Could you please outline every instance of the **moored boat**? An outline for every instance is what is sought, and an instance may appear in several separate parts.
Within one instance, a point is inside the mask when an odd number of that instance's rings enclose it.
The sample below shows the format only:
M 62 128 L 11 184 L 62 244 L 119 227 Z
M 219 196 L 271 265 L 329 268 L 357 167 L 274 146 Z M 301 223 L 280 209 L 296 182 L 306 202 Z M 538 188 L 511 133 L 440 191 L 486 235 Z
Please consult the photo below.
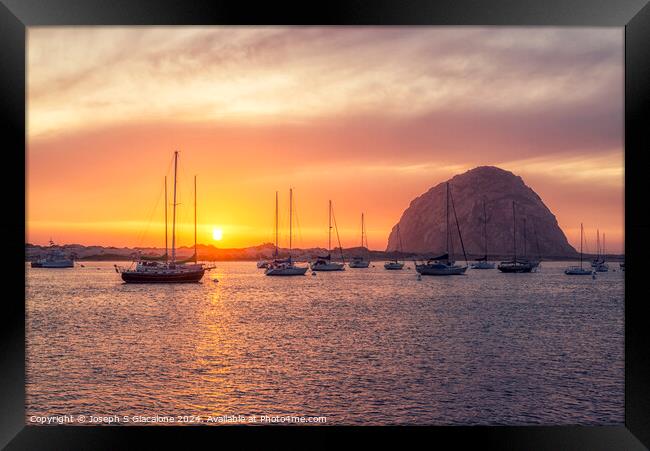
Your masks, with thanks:
M 273 261 L 269 262 L 265 270 L 265 275 L 270 276 L 292 276 L 305 275 L 308 268 L 306 267 L 296 266 L 291 257 L 292 241 L 292 220 L 293 198 L 293 192 L 290 188 L 290 199 L 289 242 L 289 256 L 285 259 L 279 259 L 278 236 L 278 194 L 276 190 L 275 228 L 275 258 Z
M 70 256 L 66 256 L 65 252 L 50 239 L 48 251 L 45 256 L 42 258 L 31 262 L 31 268 L 70 268 L 74 267 L 74 259 Z
M 176 256 L 176 207 L 178 151 L 174 151 L 174 173 L 172 239 L 171 260 L 168 256 L 167 225 L 167 185 L 165 176 L 165 254 L 160 259 L 165 261 L 149 261 L 141 258 L 133 269 L 126 269 L 115 265 L 116 271 L 121 274 L 123 281 L 127 283 L 195 283 L 200 281 L 204 275 L 206 268 L 197 261 L 197 237 L 196 204 L 196 176 L 194 181 L 194 254 L 191 258 L 184 261 L 177 261 Z M 193 259 L 194 264 L 187 264 Z
M 495 266 L 493 262 L 488 261 L 487 230 L 487 217 L 486 212 L 485 199 L 483 199 L 483 205 L 484 239 L 484 256 L 476 259 L 476 261 L 469 266 L 473 269 L 494 269 Z
M 597 256 L 592 260 L 591 265 L 593 269 L 597 272 L 608 272 L 609 267 L 605 261 L 605 233 L 603 236 L 602 246 L 601 248 L 600 234 L 597 228 Z
M 342 263 L 331 261 L 331 232 L 333 227 L 332 224 L 332 203 L 330 199 L 329 203 L 328 218 L 328 254 L 325 256 L 317 256 L 315 261 L 310 264 L 311 271 L 340 271 L 345 270 L 345 260 L 343 256 L 341 244 L 338 238 L 338 229 L 336 228 L 338 243 L 341 254 Z
M 583 225 L 581 222 L 580 249 L 580 266 L 570 266 L 564 270 L 566 275 L 592 275 L 593 271 L 583 267 Z
M 515 204 L 514 200 L 512 204 L 513 214 L 513 256 L 512 260 L 503 261 L 497 266 L 498 270 L 504 273 L 531 273 L 537 266 L 539 264 L 526 259 L 517 258 L 516 251 L 516 213 Z
M 363 256 L 353 256 L 348 265 L 351 268 L 368 268 L 370 264 L 370 259 Z M 361 249 L 367 252 L 368 250 L 367 241 L 367 237 L 365 234 L 365 230 L 364 213 L 362 213 L 361 218 Z M 364 241 L 364 236 L 366 237 Z
M 424 263 L 415 265 L 416 271 L 421 275 L 441 276 L 454 275 L 461 275 L 465 273 L 468 267 L 467 262 L 464 266 L 456 265 L 454 260 L 450 258 L 451 238 L 449 223 L 449 217 L 450 213 L 449 208 L 451 199 L 451 204 L 456 222 L 456 225 L 466 263 L 467 259 L 465 250 L 452 196 L 450 190 L 449 181 L 446 185 L 446 233 L 447 237 L 446 242 L 446 246 L 447 252 L 440 256 L 428 260 Z
M 498 266 L 499 271 L 506 273 L 530 273 L 534 268 L 534 264 L 527 260 L 519 260 L 515 259 L 515 260 L 506 261 L 502 261 Z
M 404 266 L 404 262 L 401 262 L 397 259 L 385 262 L 383 267 L 387 270 L 402 270 Z M 398 240 L 398 245 L 399 245 L 398 249 L 400 253 L 404 251 L 403 250 L 400 232 L 399 222 L 396 227 L 396 232 Z
M 454 260 L 449 259 L 449 254 L 445 254 L 428 260 L 423 264 L 416 264 L 416 270 L 419 274 L 424 275 L 444 276 L 445 275 L 461 275 L 465 273 L 468 267 L 467 265 L 464 266 L 456 265 Z
M 394 261 L 389 261 L 384 263 L 384 268 L 387 270 L 399 270 L 403 269 L 404 265 L 404 262 Z

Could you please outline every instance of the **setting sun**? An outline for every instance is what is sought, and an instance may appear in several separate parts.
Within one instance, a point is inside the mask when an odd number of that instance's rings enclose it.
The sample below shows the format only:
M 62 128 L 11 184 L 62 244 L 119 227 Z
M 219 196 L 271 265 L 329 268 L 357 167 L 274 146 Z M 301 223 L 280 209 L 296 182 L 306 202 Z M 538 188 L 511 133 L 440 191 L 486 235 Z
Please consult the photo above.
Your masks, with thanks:
M 218 241 L 219 241 L 222 239 L 223 235 L 222 229 L 220 228 L 215 228 L 217 227 L 213 228 L 212 234 L 213 240 Z

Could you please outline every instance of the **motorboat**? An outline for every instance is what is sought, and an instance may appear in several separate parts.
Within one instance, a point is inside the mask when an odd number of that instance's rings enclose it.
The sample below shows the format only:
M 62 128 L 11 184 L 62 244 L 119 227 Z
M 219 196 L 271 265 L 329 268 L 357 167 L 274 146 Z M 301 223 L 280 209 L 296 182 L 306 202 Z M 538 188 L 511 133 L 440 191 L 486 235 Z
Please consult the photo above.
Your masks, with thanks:
M 31 268 L 70 268 L 74 267 L 74 259 L 66 255 L 64 251 L 51 240 L 50 239 L 48 251 L 45 256 L 42 258 L 31 262 Z

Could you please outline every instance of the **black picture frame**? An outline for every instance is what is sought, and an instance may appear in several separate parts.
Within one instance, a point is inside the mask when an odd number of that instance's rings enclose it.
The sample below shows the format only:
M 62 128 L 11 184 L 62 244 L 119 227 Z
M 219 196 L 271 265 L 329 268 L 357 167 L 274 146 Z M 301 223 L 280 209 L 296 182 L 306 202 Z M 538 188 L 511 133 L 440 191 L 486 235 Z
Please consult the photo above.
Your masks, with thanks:
M 626 257 L 625 304 L 625 425 L 618 427 L 372 427 L 350 428 L 328 427 L 155 427 L 42 427 L 25 425 L 24 409 L 25 347 L 25 290 L 24 279 L 25 197 L 6 191 L 4 220 L 0 224 L 5 252 L 13 257 L 2 265 L 5 293 L 0 317 L 0 445 L 12 449 L 126 449 L 134 438 L 187 446 L 188 440 L 195 438 L 214 440 L 216 434 L 234 436 L 241 447 L 251 440 L 265 439 L 269 431 L 280 432 L 284 443 L 308 447 L 312 442 L 327 443 L 333 430 L 366 438 L 382 438 L 388 433 L 401 437 L 414 435 L 434 444 L 442 440 L 452 440 L 456 446 L 471 444 L 502 449 L 643 449 L 650 446 L 650 338 L 644 286 L 642 280 L 643 258 L 649 256 L 648 239 L 650 224 L 645 214 L 643 152 L 650 149 L 650 133 L 647 121 L 650 105 L 650 6 L 646 0 L 461 0 L 427 1 L 355 0 L 297 4 L 291 3 L 230 1 L 40 0 L 0 0 L 0 107 L 4 169 L 6 187 L 25 186 L 26 127 L 26 27 L 58 25 L 218 25 L 226 24 L 331 25 L 532 25 L 625 27 L 625 251 Z

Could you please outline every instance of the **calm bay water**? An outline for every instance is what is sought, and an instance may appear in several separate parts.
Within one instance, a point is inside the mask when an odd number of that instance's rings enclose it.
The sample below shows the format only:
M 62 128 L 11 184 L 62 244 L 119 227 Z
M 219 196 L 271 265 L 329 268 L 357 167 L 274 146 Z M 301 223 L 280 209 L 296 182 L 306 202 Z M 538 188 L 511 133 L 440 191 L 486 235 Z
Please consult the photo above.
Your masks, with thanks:
M 624 424 L 624 272 L 599 273 L 596 279 L 562 274 L 568 263 L 545 262 L 536 274 L 503 274 L 495 270 L 468 270 L 467 276 L 416 278 L 414 268 L 387 272 L 380 261 L 373 268 L 289 278 L 266 277 L 252 262 L 222 262 L 197 285 L 126 285 L 108 262 L 84 262 L 85 268 L 52 270 L 26 268 L 27 351 L 26 418 L 36 415 L 274 415 L 325 416 L 329 424 Z

